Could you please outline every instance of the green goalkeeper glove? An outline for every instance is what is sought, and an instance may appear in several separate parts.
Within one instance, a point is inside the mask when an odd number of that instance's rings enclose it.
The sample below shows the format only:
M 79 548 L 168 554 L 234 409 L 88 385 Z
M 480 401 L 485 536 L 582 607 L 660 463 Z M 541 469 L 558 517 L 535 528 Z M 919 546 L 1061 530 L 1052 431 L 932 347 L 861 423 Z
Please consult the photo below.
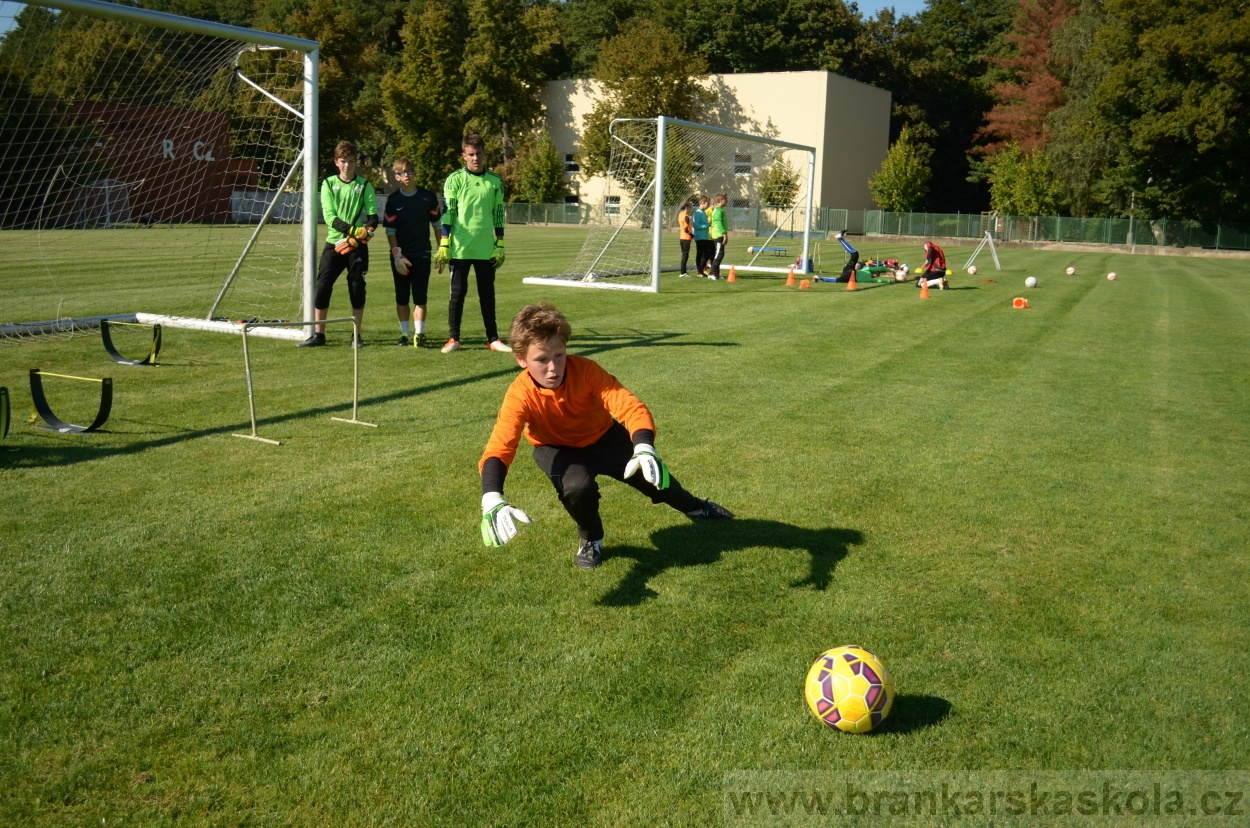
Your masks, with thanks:
M 646 444 L 638 444 L 634 449 L 633 456 L 625 468 L 624 477 L 628 478 L 641 470 L 644 480 L 660 490 L 667 489 L 670 484 L 670 475 L 667 465 L 660 460 L 653 446 Z
M 504 239 L 496 238 L 494 250 L 490 260 L 491 264 L 497 269 L 501 268 L 505 261 Z
M 411 265 L 411 261 L 403 255 L 401 248 L 395 246 L 391 252 L 395 270 L 400 276 L 404 276 L 408 275 Z
M 482 509 L 481 532 L 483 543 L 489 547 L 502 546 L 514 538 L 518 532 L 517 521 L 526 524 L 532 523 L 531 518 L 522 511 L 508 504 L 499 493 L 491 492 L 482 495 Z
M 445 266 L 449 265 L 450 257 L 449 237 L 441 237 L 438 249 L 434 254 L 433 261 L 437 268 L 437 272 L 441 274 Z

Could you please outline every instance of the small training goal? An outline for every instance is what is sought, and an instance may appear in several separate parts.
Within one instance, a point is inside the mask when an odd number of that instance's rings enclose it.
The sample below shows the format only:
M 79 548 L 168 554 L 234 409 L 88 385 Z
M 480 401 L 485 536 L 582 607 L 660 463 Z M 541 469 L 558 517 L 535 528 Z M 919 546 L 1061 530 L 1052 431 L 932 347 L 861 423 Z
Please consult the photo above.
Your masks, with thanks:
M 662 272 L 677 272 L 680 260 L 676 221 L 682 205 L 699 196 L 725 194 L 730 238 L 758 237 L 766 240 L 748 253 L 744 241 L 733 251 L 740 271 L 786 272 L 788 268 L 759 262 L 787 245 L 793 248 L 801 270 L 808 270 L 811 231 L 815 148 L 771 138 L 661 116 L 648 119 L 616 119 L 610 125 L 611 153 L 607 175 L 589 180 L 583 190 L 592 192 L 591 229 L 577 258 L 563 274 L 525 278 L 524 283 L 658 292 Z M 695 252 L 691 251 L 689 266 L 693 270 Z

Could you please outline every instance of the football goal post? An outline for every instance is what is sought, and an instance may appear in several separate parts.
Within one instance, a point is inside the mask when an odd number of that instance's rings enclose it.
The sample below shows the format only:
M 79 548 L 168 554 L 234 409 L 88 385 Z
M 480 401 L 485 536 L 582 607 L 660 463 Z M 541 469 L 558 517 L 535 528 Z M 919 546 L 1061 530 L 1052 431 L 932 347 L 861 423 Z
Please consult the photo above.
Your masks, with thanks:
M 0 80 L 6 109 L 0 117 L 0 344 L 35 335 L 70 334 L 106 319 L 238 333 L 240 321 L 311 320 L 317 249 L 317 128 L 318 44 L 313 41 L 95 0 L 36 0 L 0 4 Z M 308 334 L 297 327 L 261 327 L 249 334 L 297 340 Z
M 676 220 L 682 205 L 704 194 L 710 198 L 724 192 L 730 239 L 765 238 L 765 243 L 748 253 L 745 240 L 730 248 L 738 271 L 787 272 L 788 268 L 758 263 L 764 252 L 774 253 L 783 243 L 796 247 L 801 270 L 809 270 L 815 161 L 815 148 L 713 126 L 660 116 L 652 119 L 617 119 L 610 124 L 611 152 L 607 175 L 586 183 L 589 189 L 602 183 L 602 193 L 591 198 L 592 227 L 578 257 L 564 274 L 525 278 L 524 283 L 659 292 L 661 274 L 681 269 Z M 695 252 L 690 250 L 689 270 L 695 270 Z

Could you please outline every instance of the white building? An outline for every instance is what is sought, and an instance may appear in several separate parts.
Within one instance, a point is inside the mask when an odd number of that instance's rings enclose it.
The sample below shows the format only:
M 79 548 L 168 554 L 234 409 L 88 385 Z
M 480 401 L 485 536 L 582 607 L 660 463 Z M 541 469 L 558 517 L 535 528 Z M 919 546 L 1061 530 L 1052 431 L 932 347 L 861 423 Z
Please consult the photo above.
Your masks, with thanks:
M 826 71 L 756 73 L 710 76 L 717 99 L 699 120 L 749 134 L 761 135 L 817 148 L 814 193 L 817 208 L 875 209 L 868 188 L 868 178 L 878 170 L 888 151 L 891 93 Z M 573 169 L 584 117 L 591 112 L 600 90 L 597 81 L 580 79 L 548 82 L 543 97 L 552 139 Z M 586 180 L 579 172 L 569 172 L 570 189 L 584 202 L 592 202 L 602 194 L 602 180 Z

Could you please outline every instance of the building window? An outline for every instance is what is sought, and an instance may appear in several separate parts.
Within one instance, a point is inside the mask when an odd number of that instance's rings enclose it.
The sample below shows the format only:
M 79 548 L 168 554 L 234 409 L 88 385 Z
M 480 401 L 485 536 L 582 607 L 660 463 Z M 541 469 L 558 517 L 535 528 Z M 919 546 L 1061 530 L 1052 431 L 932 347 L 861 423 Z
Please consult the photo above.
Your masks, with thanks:
M 575 153 L 567 153 L 565 156 L 565 173 L 578 173 L 580 169 L 577 161 L 577 157 Z
M 620 216 L 620 196 L 605 196 L 605 212 L 607 216 Z
M 750 203 L 748 199 L 739 199 L 737 198 L 733 200 L 732 206 L 735 208 L 750 208 Z
M 735 154 L 734 159 L 734 175 L 739 177 L 750 176 L 752 165 L 752 157 L 748 154 Z
M 564 210 L 565 214 L 577 214 L 579 210 L 580 200 L 577 195 L 570 195 L 564 197 Z

